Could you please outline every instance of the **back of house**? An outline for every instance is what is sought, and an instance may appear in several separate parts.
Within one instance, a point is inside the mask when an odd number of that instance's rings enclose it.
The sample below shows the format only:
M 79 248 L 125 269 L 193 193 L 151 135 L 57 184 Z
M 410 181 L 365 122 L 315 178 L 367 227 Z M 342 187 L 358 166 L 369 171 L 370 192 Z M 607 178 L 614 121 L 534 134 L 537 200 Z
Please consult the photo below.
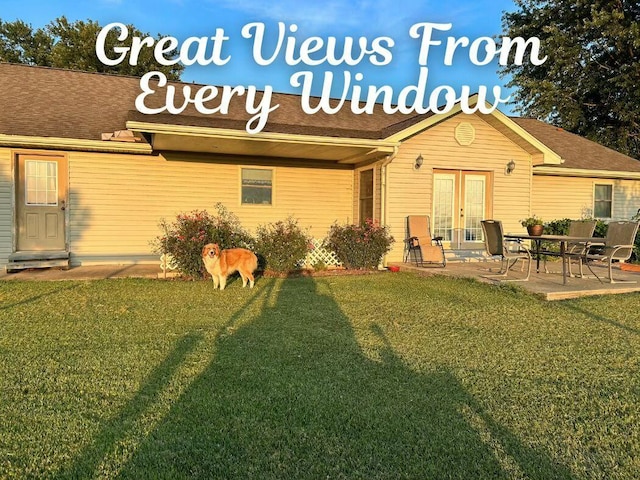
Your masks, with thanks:
M 236 215 L 247 230 L 292 216 L 316 239 L 322 239 L 334 223 L 359 223 L 369 218 L 388 226 L 396 241 L 385 261 L 398 263 L 404 259 L 407 215 L 429 215 L 433 235 L 442 237 L 448 259 L 473 259 L 483 254 L 481 219 L 501 219 L 506 231 L 521 232 L 520 219 L 535 214 L 547 221 L 563 218 L 599 217 L 605 220 L 630 218 L 640 209 L 640 162 L 588 140 L 533 119 L 509 118 L 500 112 L 465 114 L 457 107 L 445 114 L 385 114 L 380 107 L 372 114 L 354 114 L 346 107 L 336 114 L 304 114 L 297 95 L 275 94 L 273 102 L 279 104 L 263 131 L 252 135 L 245 130 L 249 117 L 241 100 L 225 115 L 204 115 L 191 106 L 179 114 L 143 115 L 134 108 L 140 90 L 137 78 L 1 63 L 0 80 L 3 87 L 0 108 L 0 264 L 10 270 L 30 266 L 148 263 L 159 262 L 150 244 L 160 233 L 159 222 L 193 210 L 213 210 L 219 202 Z M 148 100 L 151 107 L 163 97 L 159 95 Z

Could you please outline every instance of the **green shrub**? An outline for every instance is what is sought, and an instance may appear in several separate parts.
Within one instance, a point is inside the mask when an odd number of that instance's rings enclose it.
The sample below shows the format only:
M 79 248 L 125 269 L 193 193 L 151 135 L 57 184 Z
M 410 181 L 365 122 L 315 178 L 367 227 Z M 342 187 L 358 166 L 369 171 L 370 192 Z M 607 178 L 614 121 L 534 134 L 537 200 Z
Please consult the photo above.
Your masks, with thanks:
M 377 267 L 385 254 L 389 251 L 394 240 L 386 228 L 381 226 L 371 219 L 367 219 L 363 224 L 359 225 L 352 224 L 342 225 L 335 224 L 331 227 L 325 243 L 327 247 L 333 250 L 346 268 L 361 269 L 369 269 Z
M 569 226 L 572 220 L 569 218 L 564 218 L 546 222 L 544 228 L 544 234 L 553 235 L 567 235 L 569 230 Z M 606 235 L 607 225 L 603 220 L 596 220 L 596 226 L 594 232 L 594 237 L 603 237 Z M 542 242 L 542 250 L 556 251 L 559 252 L 559 244 L 555 242 Z M 583 218 L 580 220 L 594 220 L 590 218 Z
M 280 273 L 284 273 L 292 271 L 298 268 L 310 250 L 311 238 L 298 224 L 296 219 L 290 217 L 285 221 L 280 221 L 273 223 L 259 226 L 256 231 L 256 239 L 255 248 L 258 255 L 264 263 L 263 267 L 268 270 Z
M 597 220 L 596 222 L 596 226 L 594 232 L 594 237 L 600 237 L 604 238 L 606 235 L 608 227 L 607 223 L 601 220 Z
M 545 223 L 544 230 L 544 234 L 555 235 L 564 235 L 568 234 L 569 224 L 570 226 L 571 219 L 567 218 L 555 220 Z
M 206 272 L 201 258 L 202 248 L 208 243 L 218 243 L 221 249 L 237 247 L 251 248 L 253 243 L 251 236 L 243 230 L 237 217 L 226 209 L 221 203 L 216 204 L 217 216 L 204 211 L 195 210 L 189 213 L 182 213 L 178 215 L 173 223 L 169 223 L 163 218 L 160 222 L 160 227 L 164 233 L 156 238 L 152 243 L 155 254 L 170 254 L 173 258 L 179 272 L 186 276 L 193 278 L 202 278 Z

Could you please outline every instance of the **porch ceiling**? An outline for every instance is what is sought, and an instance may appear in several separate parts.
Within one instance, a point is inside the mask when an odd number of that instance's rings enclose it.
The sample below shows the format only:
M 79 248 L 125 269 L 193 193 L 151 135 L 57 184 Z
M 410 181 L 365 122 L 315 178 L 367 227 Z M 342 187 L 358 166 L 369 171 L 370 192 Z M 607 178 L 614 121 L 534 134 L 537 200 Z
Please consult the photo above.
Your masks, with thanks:
M 127 128 L 136 132 L 150 134 L 152 147 L 157 151 L 175 151 L 199 153 L 212 153 L 216 154 L 317 160 L 345 164 L 357 164 L 377 160 L 393 153 L 395 148 L 400 143 L 373 139 L 344 138 L 270 133 L 250 134 L 243 131 L 209 128 L 151 124 L 139 122 L 127 122 Z

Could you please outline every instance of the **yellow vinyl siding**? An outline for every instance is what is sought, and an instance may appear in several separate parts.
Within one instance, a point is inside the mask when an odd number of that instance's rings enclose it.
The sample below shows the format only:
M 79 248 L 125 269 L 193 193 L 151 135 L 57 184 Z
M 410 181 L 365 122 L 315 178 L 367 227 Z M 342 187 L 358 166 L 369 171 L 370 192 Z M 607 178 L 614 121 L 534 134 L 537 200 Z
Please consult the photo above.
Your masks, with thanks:
M 461 170 L 490 172 L 492 193 L 492 218 L 502 220 L 506 231 L 520 231 L 519 219 L 528 214 L 530 208 L 531 156 L 477 115 L 459 114 L 407 140 L 402 144 L 396 157 L 389 166 L 388 189 L 388 224 L 396 241 L 387 261 L 401 261 L 406 233 L 406 216 L 411 214 L 432 215 L 433 170 Z M 461 146 L 455 139 L 455 127 L 461 122 L 469 122 L 475 129 L 475 139 L 471 145 Z M 510 175 L 505 175 L 505 166 L 511 160 L 515 161 L 517 169 Z M 424 162 L 419 170 L 414 169 L 415 159 L 422 154 Z
M 215 214 L 215 203 L 220 202 L 239 217 L 243 226 L 253 232 L 258 225 L 284 219 L 293 214 L 314 237 L 323 238 L 331 224 L 336 220 L 343 222 L 351 218 L 353 193 L 352 180 L 353 171 L 285 166 L 273 166 L 273 205 L 240 205 L 240 167 L 234 163 L 167 160 L 162 156 L 112 155 L 88 153 L 69 153 L 70 182 L 70 247 L 75 263 L 97 261 L 111 257 L 130 257 L 129 260 L 149 260 L 151 253 L 149 242 L 159 234 L 158 223 L 162 217 L 171 222 L 178 213 L 205 209 Z
M 532 192 L 532 212 L 545 221 L 567 218 L 575 219 L 593 216 L 593 190 L 594 180 L 589 178 L 577 178 L 533 175 Z
M 0 148 L 0 265 L 7 263 L 9 255 L 12 253 L 13 247 L 12 240 L 13 224 L 12 173 L 11 159 L 13 158 L 9 149 Z
M 545 221 L 567 218 L 576 219 L 593 216 L 594 200 L 594 184 L 613 184 L 613 220 L 627 220 L 634 216 L 640 206 L 640 181 L 632 180 L 583 178 L 540 175 L 534 175 L 532 193 L 533 211 Z
M 613 215 L 615 220 L 624 220 L 629 219 L 636 215 L 640 210 L 640 180 L 614 180 L 613 205 Z

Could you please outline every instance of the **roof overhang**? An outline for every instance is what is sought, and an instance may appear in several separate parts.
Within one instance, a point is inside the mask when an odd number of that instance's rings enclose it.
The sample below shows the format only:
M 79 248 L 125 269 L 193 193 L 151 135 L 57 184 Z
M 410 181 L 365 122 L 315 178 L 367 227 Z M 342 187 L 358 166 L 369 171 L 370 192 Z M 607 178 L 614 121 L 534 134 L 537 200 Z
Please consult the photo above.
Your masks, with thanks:
M 546 166 L 537 166 L 533 168 L 533 174 L 541 176 L 556 176 L 569 177 L 592 178 L 622 179 L 633 180 L 640 180 L 640 172 L 616 171 L 580 169 Z
M 151 146 L 147 143 L 137 143 L 79 139 L 52 137 L 42 137 L 0 134 L 0 146 L 27 148 L 35 148 L 76 151 L 88 151 L 116 153 L 151 154 L 152 150 Z
M 387 140 L 318 136 L 264 132 L 252 134 L 239 130 L 151 123 L 135 121 L 128 121 L 126 125 L 127 129 L 144 134 L 150 135 L 151 143 L 154 150 L 168 152 L 174 151 L 200 153 L 211 153 L 225 155 L 255 156 L 290 159 L 303 159 L 325 161 L 348 165 L 357 165 L 378 160 L 392 154 L 400 142 Z
M 532 163 L 534 166 L 543 165 L 561 165 L 564 161 L 562 157 L 524 129 L 500 111 L 495 110 L 488 116 L 484 117 L 487 122 L 514 142 L 530 154 L 532 158 Z

